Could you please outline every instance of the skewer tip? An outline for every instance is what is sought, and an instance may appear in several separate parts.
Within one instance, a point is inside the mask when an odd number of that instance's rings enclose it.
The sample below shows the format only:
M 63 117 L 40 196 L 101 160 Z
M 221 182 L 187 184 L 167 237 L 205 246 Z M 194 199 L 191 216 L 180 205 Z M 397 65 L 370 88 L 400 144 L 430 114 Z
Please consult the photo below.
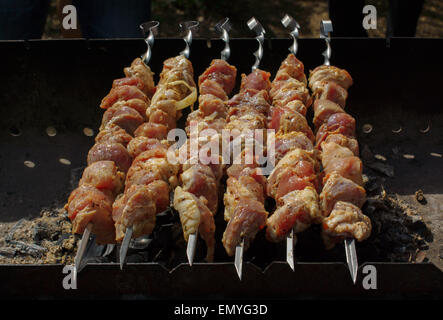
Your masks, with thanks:
M 119 255 L 120 269 L 123 270 L 127 254 L 127 252 L 129 248 L 130 241 L 132 237 L 133 232 L 133 228 L 132 226 L 128 228 L 127 227 L 124 238 L 121 245 Z
M 294 240 L 295 242 L 294 230 L 292 229 L 290 233 L 287 237 L 286 254 L 286 259 L 288 264 L 293 271 L 295 271 L 294 251 Z
M 186 253 L 187 253 L 188 262 L 190 266 L 192 266 L 195 254 L 197 238 L 197 235 L 195 234 L 190 234 L 188 240 Z
M 354 239 L 349 239 L 349 238 L 344 240 L 345 249 L 347 262 L 349 271 L 350 271 L 351 278 L 354 284 L 356 284 L 358 271 L 358 262 Z
M 81 270 L 81 263 L 83 259 L 84 255 L 86 251 L 87 245 L 88 244 L 91 232 L 92 232 L 93 225 L 90 221 L 90 223 L 88 223 L 83 233 L 76 255 L 74 259 L 74 263 L 75 273 L 82 271 Z
M 240 244 L 236 246 L 235 256 L 235 260 L 234 264 L 240 281 L 242 280 L 242 274 L 243 258 L 244 240 L 243 238 Z

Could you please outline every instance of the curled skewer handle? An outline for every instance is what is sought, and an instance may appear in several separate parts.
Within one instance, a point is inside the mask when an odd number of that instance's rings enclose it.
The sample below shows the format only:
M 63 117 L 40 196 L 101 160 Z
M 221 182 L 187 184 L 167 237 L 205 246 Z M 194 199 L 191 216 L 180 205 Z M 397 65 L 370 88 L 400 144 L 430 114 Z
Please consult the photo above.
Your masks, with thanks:
M 298 44 L 297 40 L 299 36 L 299 32 L 300 26 L 295 19 L 291 16 L 287 14 L 286 14 L 281 21 L 284 27 L 292 29 L 291 33 L 290 34 L 293 39 L 293 43 L 291 47 L 289 47 L 289 51 L 293 54 L 296 55 L 298 50 Z
M 330 37 L 329 33 L 333 31 L 332 21 L 328 20 L 322 20 L 320 24 L 320 38 L 321 38 L 325 39 L 327 47 L 325 51 L 323 52 L 324 60 L 324 65 L 330 65 L 331 49 L 330 41 Z
M 265 31 L 263 27 L 258 20 L 254 17 L 252 17 L 247 23 L 249 29 L 254 31 L 257 35 L 256 40 L 258 41 L 259 45 L 258 49 L 255 53 L 254 51 L 254 56 L 256 57 L 256 61 L 252 67 L 252 71 L 256 70 L 259 66 L 260 63 L 263 56 L 263 48 Z
M 221 39 L 225 42 L 225 46 L 221 53 L 221 59 L 226 61 L 229 59 L 231 51 L 230 50 L 229 40 L 229 36 L 228 32 L 231 30 L 232 26 L 230 22 L 228 16 L 217 23 L 214 28 L 221 35 Z
M 184 57 L 189 58 L 190 54 L 190 47 L 192 43 L 193 36 L 193 32 L 197 32 L 199 24 L 199 22 L 197 21 L 185 21 L 187 22 L 180 23 L 180 30 L 186 33 L 183 39 L 184 40 L 186 45 L 185 48 L 180 54 L 186 56 Z
M 159 21 L 150 21 L 144 23 L 140 25 L 140 29 L 142 30 L 147 46 L 147 50 L 145 54 L 142 57 L 142 59 L 146 65 L 148 64 L 151 58 L 152 54 L 152 48 L 154 44 L 154 36 L 156 36 L 158 32 Z

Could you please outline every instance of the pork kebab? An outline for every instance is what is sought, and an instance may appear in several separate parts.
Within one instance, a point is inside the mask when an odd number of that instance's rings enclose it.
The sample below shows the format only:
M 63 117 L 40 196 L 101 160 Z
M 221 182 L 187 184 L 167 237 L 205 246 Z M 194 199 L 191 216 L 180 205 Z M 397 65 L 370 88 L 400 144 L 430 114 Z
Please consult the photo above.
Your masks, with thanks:
M 274 213 L 267 219 L 267 239 L 273 242 L 279 242 L 287 238 L 287 262 L 294 271 L 294 243 L 296 239 L 295 233 L 303 231 L 313 223 L 317 223 L 321 221 L 318 205 L 318 193 L 319 186 L 318 177 L 319 165 L 313 143 L 315 139 L 313 133 L 306 120 L 306 113 L 312 102 L 307 86 L 307 81 L 304 71 L 304 64 L 296 58 L 298 47 L 299 26 L 293 17 L 286 15 L 281 21 L 284 26 L 292 29 L 290 33 L 293 39 L 293 44 L 289 49 L 290 53 L 281 65 L 271 85 L 272 108 L 268 118 L 268 127 L 276 131 L 274 149 L 276 166 L 268 178 L 268 195 L 274 199 L 277 207 Z
M 329 58 L 326 54 L 326 64 L 318 67 L 310 73 L 309 84 L 315 98 L 314 107 L 314 122 L 316 133 L 316 148 L 321 152 L 322 174 L 322 189 L 319 199 L 319 206 L 324 218 L 322 222 L 322 236 L 327 249 L 331 249 L 336 243 L 353 239 L 362 241 L 368 238 L 371 232 L 371 220 L 360 210 L 367 197 L 363 186 L 362 163 L 358 157 L 359 149 L 355 131 L 356 125 L 355 119 L 344 110 L 348 94 L 347 90 L 354 83 L 351 75 L 345 70 L 329 65 Z M 357 265 L 354 241 L 345 244 L 349 267 L 354 283 L 357 275 Z
M 220 182 L 223 175 L 222 147 L 222 130 L 225 126 L 228 112 L 227 102 L 228 96 L 234 88 L 237 74 L 237 69 L 221 59 L 215 59 L 199 78 L 198 82 L 200 91 L 199 102 L 199 108 L 188 115 L 186 126 L 188 139 L 178 152 L 186 155 L 186 161 L 181 168 L 180 179 L 180 185 L 174 191 L 174 207 L 179 214 L 185 239 L 188 243 L 188 258 L 190 265 L 192 265 L 195 248 L 195 243 L 189 247 L 192 238 L 199 234 L 206 244 L 207 248 L 206 261 L 213 262 L 215 242 L 215 226 L 214 217 L 217 212 L 219 200 Z M 199 151 L 196 155 L 192 153 L 192 144 L 196 145 Z M 210 144 L 214 144 L 216 153 L 212 154 Z M 229 58 L 222 55 L 224 59 Z
M 264 204 L 266 192 L 266 180 L 261 166 L 262 162 L 260 158 L 264 153 L 256 151 L 261 147 L 265 153 L 265 144 L 266 118 L 269 111 L 271 101 L 269 96 L 270 84 L 270 73 L 258 69 L 263 53 L 264 29 L 254 17 L 248 21 L 248 27 L 257 33 L 256 39 L 259 44 L 258 50 L 254 53 L 256 60 L 249 75 L 242 74 L 240 92 L 228 101 L 229 111 L 225 127 L 230 133 L 233 155 L 232 164 L 226 171 L 228 177 L 226 189 L 224 196 L 224 219 L 228 222 L 222 238 L 222 242 L 227 254 L 232 257 L 235 253 L 235 266 L 240 280 L 242 276 L 243 252 L 247 250 L 258 232 L 265 227 L 268 213 L 265 208 Z M 261 134 L 257 135 L 260 130 Z
M 100 107 L 106 110 L 103 116 L 99 132 L 95 139 L 95 145 L 90 149 L 87 159 L 88 166 L 84 171 L 78 187 L 71 193 L 65 206 L 73 225 L 73 233 L 84 234 L 81 247 L 85 247 L 90 232 L 95 235 L 97 243 L 106 244 L 115 242 L 115 229 L 112 217 L 112 206 L 116 197 L 123 191 L 125 176 L 132 162 L 132 158 L 126 147 L 137 132 L 137 127 L 143 124 L 146 120 L 145 112 L 148 108 L 154 89 L 153 74 L 150 69 L 141 59 L 137 57 L 132 63 L 130 67 L 124 69 L 126 77 L 121 79 L 114 80 L 111 91 L 102 101 Z M 79 258 L 76 264 L 81 263 Z
M 273 100 L 269 118 L 268 127 L 275 130 L 275 158 L 276 166 L 268 178 L 267 193 L 276 201 L 276 211 L 268 218 L 266 234 L 267 239 L 273 242 L 283 241 L 293 229 L 296 233 L 306 230 L 312 223 L 320 223 L 322 219 L 318 204 L 318 196 L 319 184 L 318 177 L 319 165 L 314 147 L 315 137 L 305 117 L 307 110 L 311 104 L 311 98 L 309 93 L 303 64 L 291 53 L 282 63 L 271 85 L 270 95 Z M 288 261 L 288 262 L 293 269 L 293 261 Z
M 128 150 L 134 160 L 126 175 L 124 193 L 117 198 L 113 206 L 112 217 L 115 223 L 116 241 L 123 241 L 120 253 L 120 268 L 123 266 L 130 239 L 151 234 L 156 224 L 156 215 L 166 210 L 170 203 L 169 194 L 178 184 L 179 164 L 168 161 L 168 150 L 170 142 L 167 138 L 169 130 L 176 128 L 177 121 L 181 116 L 181 110 L 193 104 L 197 98 L 197 89 L 193 78 L 194 74 L 192 63 L 183 55 L 181 55 L 165 60 L 155 93 L 152 98 L 151 104 L 146 111 L 148 122 L 138 129 L 142 133 L 128 144 Z

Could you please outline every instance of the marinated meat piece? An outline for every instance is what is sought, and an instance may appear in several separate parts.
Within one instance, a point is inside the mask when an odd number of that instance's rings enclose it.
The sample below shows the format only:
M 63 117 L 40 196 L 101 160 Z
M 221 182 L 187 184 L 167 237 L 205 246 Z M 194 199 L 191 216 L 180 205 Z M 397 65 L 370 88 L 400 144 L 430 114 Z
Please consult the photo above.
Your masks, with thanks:
M 189 168 L 181 174 L 180 178 L 181 178 L 183 190 L 191 193 L 195 195 L 196 197 L 201 199 L 203 197 L 207 202 L 207 206 L 213 215 L 215 215 L 217 211 L 218 203 L 218 193 L 217 182 L 215 177 L 212 171 L 208 166 L 200 164 L 196 164 Z
M 348 137 L 355 137 L 355 128 L 356 124 L 354 118 L 348 114 L 344 113 L 335 113 L 329 117 L 327 122 L 322 124 L 319 128 L 316 135 L 316 145 L 319 146 L 329 135 L 334 134 L 341 134 Z
M 371 220 L 365 215 L 361 211 L 358 207 L 348 202 L 337 201 L 330 215 L 322 221 L 323 231 L 322 236 L 327 249 L 331 249 L 336 243 L 343 240 L 343 238 L 353 238 L 361 242 L 369 237 L 372 229 Z
M 271 120 L 268 126 L 269 129 L 273 129 L 277 131 L 277 134 L 281 133 L 282 134 L 291 132 L 295 131 L 304 133 L 313 143 L 315 141 L 315 137 L 312 131 L 307 122 L 306 118 L 301 114 L 295 111 L 289 111 L 279 108 L 274 108 L 272 111 Z
M 157 139 L 153 138 L 149 138 L 142 136 L 138 136 L 140 137 L 133 138 L 129 144 L 128 143 L 127 149 L 129 153 L 132 158 L 135 158 L 143 152 L 145 151 L 152 150 L 156 148 L 160 148 L 163 147 L 162 143 Z
M 333 142 L 339 145 L 347 148 L 352 151 L 355 156 L 359 156 L 359 147 L 358 142 L 355 138 L 349 137 L 347 137 L 341 134 L 331 134 L 327 136 L 328 137 L 324 140 L 324 144 L 325 143 Z M 322 145 L 321 148 L 325 148 Z
M 300 132 L 288 132 L 290 133 L 280 134 L 275 137 L 275 147 L 274 145 L 275 153 L 275 162 L 277 163 L 289 152 L 297 148 L 308 151 L 313 151 L 314 147 L 312 142 L 304 133 Z
M 156 180 L 147 185 L 148 188 L 154 196 L 156 211 L 157 214 L 161 213 L 168 209 L 168 208 L 170 204 L 169 191 L 169 187 L 168 183 L 162 180 Z
M 329 117 L 330 117 L 334 114 L 339 113 L 345 113 L 345 111 L 337 104 L 331 101 L 327 100 L 323 100 L 317 99 L 314 104 L 314 117 L 313 122 L 316 128 L 318 128 L 324 123 L 328 121 Z
M 112 144 L 114 143 L 121 144 L 125 147 L 126 147 L 128 143 L 132 140 L 132 136 L 126 132 L 127 131 L 123 129 L 117 125 L 113 123 L 111 123 L 106 126 L 100 130 L 95 139 L 95 140 L 97 144 L 101 144 L 105 143 Z
M 320 195 L 320 206 L 324 217 L 329 216 L 334 206 L 338 201 L 342 201 L 351 203 L 361 208 L 366 199 L 366 194 L 365 189 L 354 182 L 341 176 L 337 172 L 332 172 L 326 182 Z
M 297 100 L 301 101 L 305 106 L 309 107 L 312 102 L 309 92 L 304 83 L 294 79 L 289 79 L 285 81 L 276 82 L 278 83 L 273 82 L 272 86 L 272 90 L 270 91 L 270 95 L 273 100 L 273 106 L 283 107 L 292 101 Z
M 149 138 L 153 138 L 155 139 L 162 140 L 167 138 L 168 131 L 166 126 L 164 125 L 150 122 L 146 122 L 139 126 L 134 132 L 134 136 L 137 137 L 141 136 Z
M 119 171 L 116 165 L 113 161 L 99 161 L 93 163 L 86 168 L 83 173 L 81 180 L 79 181 L 79 185 L 83 185 L 85 184 L 93 186 L 98 189 L 104 192 L 109 191 L 112 196 L 115 197 L 122 191 L 125 177 L 125 175 L 123 172 Z
M 267 91 L 263 90 L 259 91 L 254 89 L 245 89 L 245 90 L 234 96 L 226 103 L 231 108 L 236 107 L 248 108 L 248 110 L 253 110 L 264 115 L 268 113 L 270 106 L 271 99 Z
M 129 107 L 122 105 L 124 106 L 114 106 L 107 109 L 103 116 L 101 125 L 100 130 L 104 129 L 108 124 L 113 124 L 117 125 L 125 130 L 130 134 L 133 135 L 135 130 L 144 122 L 144 118 L 135 110 Z
M 144 82 L 139 78 L 135 77 L 124 77 L 126 78 L 117 79 L 113 81 L 112 88 L 116 88 L 115 87 L 127 85 L 136 87 L 146 94 L 148 94 L 148 92 L 146 90 Z
M 237 73 L 236 67 L 229 65 L 226 61 L 219 59 L 214 59 L 209 66 L 205 71 L 199 78 L 198 82 L 200 87 L 205 87 L 201 85 L 208 80 L 212 80 L 221 86 L 223 91 L 225 95 L 229 95 L 233 89 L 235 85 L 235 81 Z M 225 99 L 220 98 L 224 101 Z
M 134 184 L 147 185 L 156 180 L 162 180 L 170 184 L 174 188 L 177 182 L 176 178 L 178 171 L 178 165 L 176 164 L 169 163 L 166 157 L 158 152 L 158 149 L 155 150 L 145 151 L 135 158 L 132 165 L 128 171 L 126 181 L 126 187 L 125 191 Z
M 147 119 L 146 114 L 146 110 L 147 110 L 149 106 L 147 102 L 140 99 L 129 99 L 131 100 L 123 101 L 118 101 L 114 103 L 112 107 L 116 107 L 125 106 L 133 109 L 139 113 L 143 118 L 146 122 Z
M 309 85 L 312 91 L 316 94 L 321 89 L 325 82 L 334 82 L 339 85 L 346 90 L 353 84 L 352 78 L 348 72 L 344 69 L 340 69 L 334 66 L 323 65 L 314 69 L 310 74 L 309 81 Z
M 199 111 L 205 116 L 210 116 L 216 113 L 216 116 L 219 117 L 226 118 L 227 114 L 227 107 L 225 101 L 218 98 L 210 94 L 206 94 L 204 95 L 200 95 L 199 100 L 199 107 L 198 111 Z
M 231 219 L 239 203 L 243 199 L 252 199 L 262 203 L 264 203 L 264 186 L 253 177 L 246 175 L 238 177 L 238 179 L 230 176 L 227 180 L 227 189 L 224 198 L 225 209 L 224 214 L 224 218 L 227 222 Z
M 335 162 L 336 159 L 341 159 L 349 157 L 351 157 L 354 155 L 352 151 L 346 147 L 344 147 L 334 142 L 323 142 L 321 145 L 322 152 L 321 155 L 323 168 L 328 167 L 330 162 Z
M 200 96 L 204 96 L 209 95 L 216 97 L 218 100 L 222 100 L 223 101 L 228 100 L 228 97 L 222 86 L 214 80 L 206 79 L 200 86 Z
M 217 154 L 211 155 L 209 149 L 208 153 L 204 154 L 202 152 L 205 148 L 207 143 L 211 143 L 209 141 L 199 140 L 198 146 L 199 150 L 199 154 L 191 155 L 191 149 L 189 144 L 191 139 L 188 139 L 186 143 L 177 151 L 178 156 L 179 160 L 183 154 L 183 158 L 179 161 L 182 163 L 182 170 L 183 172 L 187 170 L 196 164 L 201 163 L 210 168 L 218 184 L 223 175 L 224 166 L 222 157 Z M 216 136 L 211 138 L 218 140 L 220 137 Z
M 304 71 L 304 67 L 303 63 L 299 60 L 291 52 L 287 57 L 282 63 L 278 71 L 274 81 L 284 81 L 290 78 L 293 78 L 297 80 L 306 84 L 306 77 Z
M 303 176 L 298 176 L 297 171 L 300 165 L 308 167 L 310 171 L 310 169 L 306 162 L 301 162 L 294 168 L 286 167 L 283 171 L 279 176 L 278 184 L 276 184 L 275 189 L 268 190 L 268 193 L 271 192 L 270 194 L 274 197 L 277 202 L 277 205 L 281 205 L 283 196 L 295 190 L 302 190 L 308 187 L 310 187 L 314 189 L 318 189 L 318 178 L 314 172 L 309 175 Z
M 287 193 L 294 190 L 300 190 L 308 186 L 317 187 L 318 184 L 316 172 L 318 167 L 318 163 L 314 158 L 313 154 L 299 149 L 295 149 L 287 154 L 278 163 L 268 178 L 268 194 L 272 195 L 277 202 Z
M 112 217 L 115 223 L 116 240 L 119 242 L 123 240 L 127 228 L 133 226 L 133 237 L 136 238 L 146 234 L 151 234 L 155 226 L 156 216 L 155 194 L 151 191 L 149 187 L 145 185 L 133 185 L 126 189 L 124 194 L 113 203 Z
M 205 204 L 205 200 L 200 199 L 190 192 L 185 191 L 180 187 L 176 187 L 174 195 L 174 207 L 179 213 L 185 240 L 188 241 L 189 235 L 199 233 L 206 243 L 207 247 L 207 255 L 206 259 L 208 262 L 212 262 L 214 253 L 215 243 L 215 224 L 213 215 Z
M 189 114 L 187 119 L 186 132 L 189 137 L 191 133 L 190 130 L 190 125 L 195 126 L 200 134 L 204 130 L 212 129 L 219 133 L 225 128 L 226 121 L 224 117 L 220 117 L 215 113 L 210 116 L 205 116 L 200 110 L 196 110 Z
M 342 87 L 334 82 L 323 82 L 319 87 L 316 95 L 318 99 L 323 100 L 328 100 L 337 104 L 342 108 L 344 109 L 346 104 L 346 102 L 348 95 L 347 90 L 346 90 Z
M 226 251 L 229 256 L 233 256 L 235 253 L 235 247 L 241 243 L 242 239 L 244 240 L 244 251 L 248 249 L 251 242 L 259 231 L 266 226 L 267 213 L 262 202 L 249 198 L 242 198 L 236 206 L 231 219 L 230 219 L 223 236 L 222 242 Z
M 341 158 L 336 158 L 329 161 L 327 165 L 324 169 L 325 177 L 323 181 L 325 182 L 334 171 L 343 177 L 351 180 L 361 186 L 363 186 L 363 182 L 362 173 L 363 166 L 361 161 L 358 157 L 353 156 L 349 157 Z
M 234 177 L 237 178 L 241 175 L 243 171 L 250 173 L 252 172 L 246 169 L 250 168 L 259 170 L 259 157 L 255 153 L 255 151 L 252 146 L 242 146 L 242 151 L 237 157 L 233 159 L 232 164 L 227 170 L 226 174 L 230 177 Z
M 193 67 L 189 60 L 181 55 L 164 60 L 163 69 L 160 75 L 160 79 L 155 94 L 152 99 L 151 104 L 146 113 L 149 118 L 155 111 L 160 110 L 170 115 L 175 119 L 179 117 L 181 111 L 177 111 L 178 103 L 192 93 L 192 88 L 195 88 L 195 83 L 193 79 Z M 193 100 L 189 103 L 192 104 Z
M 125 101 L 133 99 L 139 99 L 149 104 L 149 99 L 141 90 L 134 86 L 123 85 L 125 86 L 119 86 L 111 89 L 110 93 L 104 98 L 103 98 L 101 103 L 100 108 L 105 109 L 109 108 L 119 101 Z
M 297 112 L 303 115 L 304 116 L 306 116 L 307 111 L 307 107 L 303 104 L 303 102 L 299 100 L 295 100 L 291 101 L 284 106 L 280 106 L 282 109 L 287 110 L 294 112 Z
M 249 112 L 243 112 L 247 110 L 242 110 L 238 108 L 233 108 L 230 110 L 230 114 L 227 119 L 227 123 L 225 127 L 226 130 L 240 130 L 238 131 L 249 130 L 262 129 L 266 128 L 266 117 L 262 114 L 255 114 L 249 110 Z
M 161 110 L 156 110 L 150 114 L 149 119 L 149 123 L 159 124 L 167 127 L 167 129 L 173 129 L 176 127 L 176 123 L 177 119 L 174 117 L 172 117 L 165 112 Z
M 114 223 L 112 219 L 112 205 L 114 198 L 91 185 L 83 184 L 73 191 L 68 198 L 68 203 L 64 206 L 68 213 L 68 216 L 72 222 L 72 232 L 78 234 L 82 234 L 89 223 L 93 223 L 92 233 L 96 235 L 96 242 L 100 244 L 115 243 L 115 234 Z
M 113 161 L 122 172 L 127 172 L 132 163 L 132 159 L 127 150 L 122 144 L 118 143 L 97 143 L 89 150 L 87 160 L 88 166 L 97 161 L 108 160 Z
M 318 204 L 318 195 L 315 189 L 309 186 L 301 190 L 295 190 L 285 195 L 282 199 L 283 205 L 278 208 L 267 220 L 267 225 L 266 236 L 269 241 L 279 242 L 286 238 L 293 228 L 296 233 L 301 232 L 308 228 L 313 222 L 320 222 L 322 217 Z
M 137 58 L 132 62 L 131 66 L 124 69 L 124 72 L 127 77 L 134 77 L 138 78 L 143 81 L 146 94 L 151 98 L 155 91 L 155 85 L 153 79 L 153 73 L 149 67 L 139 58 Z
M 266 90 L 264 91 L 269 91 L 271 87 L 271 84 L 269 79 L 270 77 L 270 73 L 257 69 L 247 75 L 243 74 L 242 73 L 242 78 L 240 91 L 243 92 L 247 91 L 249 89 L 253 89 L 259 91 Z

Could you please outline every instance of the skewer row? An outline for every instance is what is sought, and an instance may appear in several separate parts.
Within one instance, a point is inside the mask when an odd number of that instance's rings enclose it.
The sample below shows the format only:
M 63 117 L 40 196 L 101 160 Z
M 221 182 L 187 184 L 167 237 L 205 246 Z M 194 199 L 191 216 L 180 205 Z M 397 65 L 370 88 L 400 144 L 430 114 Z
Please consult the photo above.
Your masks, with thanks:
M 206 261 L 213 262 L 215 239 L 215 217 L 220 201 L 219 195 L 223 174 L 227 174 L 226 191 L 223 198 L 226 227 L 222 241 L 228 255 L 235 256 L 235 266 L 241 280 L 243 254 L 260 230 L 266 227 L 267 240 L 277 242 L 287 238 L 287 262 L 294 269 L 294 233 L 301 232 L 314 223 L 322 223 L 324 243 L 329 247 L 343 239 L 352 277 L 355 283 L 357 266 L 354 238 L 361 241 L 369 236 L 371 228 L 369 219 L 359 209 L 366 199 L 361 177 L 361 162 L 358 158 L 358 144 L 355 138 L 355 120 L 344 112 L 347 91 L 353 80 L 346 71 L 329 65 L 331 50 L 328 33 L 332 31 L 331 23 L 322 23 L 322 37 L 326 40 L 325 63 L 310 73 L 309 85 L 313 93 L 315 137 L 305 117 L 312 102 L 303 65 L 297 58 L 299 26 L 291 16 L 285 16 L 281 23 L 290 28 L 294 43 L 272 82 L 269 73 L 258 69 L 263 53 L 264 29 L 254 17 L 247 24 L 257 35 L 258 49 L 254 54 L 256 60 L 249 75 L 243 75 L 239 92 L 229 100 L 229 95 L 235 86 L 236 68 L 225 61 L 229 58 L 229 19 L 222 20 L 216 27 L 225 43 L 220 59 L 215 59 L 199 78 L 199 108 L 189 114 L 186 123 L 187 142 L 172 153 L 179 162 L 170 162 L 168 131 L 175 129 L 182 110 L 198 100 L 192 65 L 189 59 L 193 34 L 199 23 L 189 22 L 183 24 L 185 48 L 178 56 L 166 60 L 156 88 L 148 65 L 158 23 L 152 21 L 141 26 L 147 34 L 147 52 L 125 69 L 125 78 L 115 80 L 111 92 L 103 99 L 100 107 L 106 109 L 95 145 L 88 154 L 88 164 L 77 189 L 72 192 L 65 207 L 73 223 L 73 232 L 83 234 L 76 258 L 76 271 L 79 267 L 91 232 L 99 243 L 120 243 L 120 265 L 122 269 L 131 239 L 150 236 L 156 224 L 156 216 L 173 205 L 179 214 L 187 249 L 188 261 L 192 266 L 198 235 L 205 241 L 207 249 Z M 205 161 L 191 150 L 194 142 L 200 151 L 205 146 L 227 144 L 240 152 L 233 158 L 221 156 L 223 150 L 205 152 Z M 260 157 L 266 154 L 268 160 L 275 157 L 274 168 L 267 180 L 262 169 Z M 263 132 L 268 129 L 276 130 L 275 141 L 264 138 L 248 135 L 255 130 Z M 276 200 L 277 209 L 270 216 L 263 205 L 269 195 Z M 222 133 L 223 128 L 231 133 L 227 138 Z M 343 185 L 348 187 L 345 192 L 338 192 Z M 263 153 L 257 151 L 257 143 Z

